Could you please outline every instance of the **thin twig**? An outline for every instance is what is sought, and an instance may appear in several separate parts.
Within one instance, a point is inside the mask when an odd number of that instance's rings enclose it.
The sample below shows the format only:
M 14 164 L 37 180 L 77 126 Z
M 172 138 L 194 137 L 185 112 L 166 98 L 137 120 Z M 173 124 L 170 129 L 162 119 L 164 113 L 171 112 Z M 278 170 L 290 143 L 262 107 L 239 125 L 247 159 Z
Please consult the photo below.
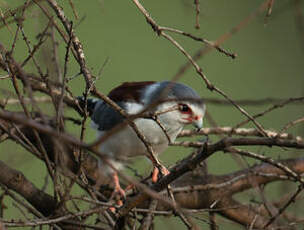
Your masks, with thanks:
M 231 30 L 227 32 L 217 39 L 214 43 L 218 45 L 222 44 L 225 41 L 237 33 L 242 29 L 244 28 L 255 18 L 262 12 L 264 12 L 267 6 L 267 0 L 266 2 L 264 1 L 260 6 L 260 7 L 256 9 L 239 23 L 235 26 L 230 29 Z M 193 56 L 193 60 L 197 61 L 207 53 L 213 50 L 215 50 L 211 47 L 206 47 L 199 49 Z M 173 79 L 175 79 L 179 78 L 190 68 L 192 64 L 191 61 L 187 61 L 183 66 L 179 68 L 178 72 L 174 75 Z
M 196 13 L 196 22 L 195 27 L 196 29 L 200 29 L 199 19 L 200 9 L 200 5 L 199 0 L 194 0 L 195 7 Z
M 304 117 L 300 117 L 302 118 L 299 118 L 295 120 L 288 122 L 281 130 L 279 134 L 280 134 L 284 132 L 288 129 L 297 124 L 300 123 L 304 122 Z
M 304 97 L 298 97 L 296 98 L 290 98 L 283 101 L 279 103 L 273 105 L 268 108 L 267 109 L 252 116 L 255 119 L 259 117 L 263 116 L 268 113 L 276 109 L 281 108 L 287 105 L 288 104 L 298 101 L 304 101 Z M 243 121 L 238 123 L 234 128 L 238 128 L 245 125 L 246 124 L 251 120 L 249 119 Z
M 185 50 L 181 45 L 170 36 L 164 32 L 160 26 L 156 23 L 145 9 L 139 2 L 138 0 L 132 0 L 145 17 L 147 21 L 151 26 L 154 31 L 156 31 L 159 36 L 162 36 L 168 40 L 180 51 L 184 54 L 191 63 L 196 70 L 196 71 L 201 77 L 204 81 L 208 89 L 212 91 L 215 91 L 221 95 L 233 105 L 244 115 L 251 121 L 255 124 L 258 129 L 263 135 L 267 136 L 267 135 L 264 131 L 264 129 L 249 113 L 240 106 L 225 93 L 210 82 L 203 72 L 201 68 Z
M 157 206 L 158 202 L 157 200 L 152 200 L 150 203 L 149 207 L 148 212 L 145 216 L 142 221 L 142 223 L 139 229 L 140 230 L 149 230 L 153 220 L 154 214 L 154 212 Z
M 296 197 L 303 191 L 303 184 L 302 184 L 298 186 L 298 188 L 291 198 L 286 203 L 281 209 L 279 209 L 278 213 L 274 216 L 267 222 L 263 228 L 264 229 L 266 228 L 274 222 L 293 202 L 295 202 Z

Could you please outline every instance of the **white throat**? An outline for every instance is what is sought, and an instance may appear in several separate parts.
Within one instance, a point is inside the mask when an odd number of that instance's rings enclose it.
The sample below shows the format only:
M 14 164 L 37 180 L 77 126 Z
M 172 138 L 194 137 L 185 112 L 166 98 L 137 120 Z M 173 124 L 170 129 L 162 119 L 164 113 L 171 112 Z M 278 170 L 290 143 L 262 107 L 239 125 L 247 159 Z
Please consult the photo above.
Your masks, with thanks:
M 157 116 L 158 120 L 164 128 L 166 131 L 171 140 L 171 141 L 175 141 L 175 140 L 177 136 L 182 130 L 184 126 L 184 124 L 179 121 L 180 115 L 179 111 L 177 111 L 177 107 L 176 103 L 169 102 L 161 104 L 157 108 L 157 112 L 158 112 L 162 113 Z

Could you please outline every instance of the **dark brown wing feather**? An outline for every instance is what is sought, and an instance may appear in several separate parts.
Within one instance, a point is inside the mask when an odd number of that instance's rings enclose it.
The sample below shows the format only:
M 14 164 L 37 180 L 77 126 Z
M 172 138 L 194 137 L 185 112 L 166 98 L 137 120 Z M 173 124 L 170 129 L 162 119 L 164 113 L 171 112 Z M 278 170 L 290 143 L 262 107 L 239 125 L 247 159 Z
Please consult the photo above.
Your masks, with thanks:
M 112 90 L 108 95 L 109 98 L 116 102 L 120 102 L 125 101 L 143 103 L 140 101 L 141 97 L 142 90 L 146 87 L 155 83 L 154 81 L 144 81 L 142 82 L 127 82 L 123 83 Z
M 143 103 L 141 97 L 142 90 L 146 87 L 154 83 L 153 81 L 148 81 L 144 82 L 126 82 L 115 88 L 110 92 L 108 96 L 120 106 L 124 109 L 126 109 L 125 102 L 132 102 Z M 91 117 L 94 122 L 97 126 L 98 130 L 105 131 L 109 130 L 124 120 L 124 117 L 121 115 L 110 106 L 106 103 L 100 100 L 94 105 L 94 111 Z

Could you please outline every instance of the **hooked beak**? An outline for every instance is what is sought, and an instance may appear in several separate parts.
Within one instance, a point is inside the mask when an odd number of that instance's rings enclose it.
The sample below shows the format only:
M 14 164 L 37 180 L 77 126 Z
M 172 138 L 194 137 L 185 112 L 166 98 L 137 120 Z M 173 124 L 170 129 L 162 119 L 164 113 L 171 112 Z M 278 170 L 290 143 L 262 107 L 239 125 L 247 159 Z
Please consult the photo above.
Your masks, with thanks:
M 192 124 L 193 124 L 197 131 L 201 131 L 200 130 L 203 126 L 203 118 L 201 117 L 199 118 L 195 120 L 194 120 Z

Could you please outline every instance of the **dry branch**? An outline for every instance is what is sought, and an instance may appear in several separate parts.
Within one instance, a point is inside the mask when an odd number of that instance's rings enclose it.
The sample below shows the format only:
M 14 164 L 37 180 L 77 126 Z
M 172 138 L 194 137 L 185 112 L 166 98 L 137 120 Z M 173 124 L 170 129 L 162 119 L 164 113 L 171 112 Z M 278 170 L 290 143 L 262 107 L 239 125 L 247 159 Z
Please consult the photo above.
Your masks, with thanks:
M 111 131 L 106 139 L 126 125 L 131 126 L 142 141 L 156 163 L 161 167 L 150 145 L 136 127 L 134 120 L 140 116 L 153 118 L 166 133 L 164 128 L 157 118 L 157 114 L 138 114 L 130 116 L 113 101 L 97 89 L 94 84 L 96 79 L 91 73 L 87 65 L 82 44 L 73 29 L 74 22 L 67 18 L 64 11 L 55 0 L 45 0 L 46 4 L 38 0 L 33 0 L 5 14 L 1 13 L 1 28 L 5 25 L 12 35 L 12 46 L 7 48 L 0 42 L 0 67 L 5 73 L 0 79 L 4 81 L 11 79 L 15 92 L 5 99 L 0 98 L 0 141 L 4 142 L 10 139 L 47 165 L 48 172 L 54 191 L 53 195 L 47 194 L 43 189 L 39 189 L 22 173 L 0 161 L 0 184 L 3 192 L 0 197 L 1 205 L 6 195 L 16 200 L 16 206 L 21 212 L 25 208 L 38 218 L 32 219 L 23 213 L 27 220 L 21 221 L 0 219 L 0 228 L 50 225 L 56 229 L 99 229 L 123 225 L 136 226 L 142 216 L 141 229 L 149 229 L 153 224 L 155 215 L 178 215 L 188 229 L 197 229 L 196 223 L 192 221 L 193 213 L 208 212 L 221 215 L 250 229 L 265 229 L 288 228 L 300 220 L 285 210 L 293 203 L 301 201 L 299 195 L 303 189 L 304 161 L 303 157 L 276 160 L 260 153 L 234 148 L 238 146 L 246 147 L 257 146 L 274 147 L 280 154 L 280 148 L 284 148 L 286 154 L 304 150 L 303 137 L 285 132 L 289 127 L 302 124 L 304 116 L 292 121 L 287 121 L 281 131 L 267 130 L 255 119 L 292 103 L 298 106 L 304 103 L 303 97 L 272 98 L 239 100 L 233 100 L 224 92 L 210 82 L 196 61 L 204 54 L 213 49 L 233 58 L 237 57 L 220 46 L 224 41 L 243 28 L 258 15 L 266 10 L 268 18 L 276 4 L 274 0 L 265 0 L 258 9 L 254 11 L 230 31 L 214 42 L 178 29 L 160 26 L 138 0 L 132 0 L 156 33 L 166 39 L 182 53 L 204 81 L 208 89 L 222 95 L 224 99 L 206 98 L 206 102 L 215 105 L 232 105 L 248 118 L 234 127 L 223 127 L 205 128 L 199 131 L 184 130 L 178 137 L 190 137 L 204 135 L 219 135 L 220 139 L 214 143 L 194 141 L 182 141 L 169 144 L 187 147 L 194 147 L 195 151 L 170 169 L 170 174 L 162 178 L 155 184 L 150 183 L 149 177 L 139 181 L 120 172 L 120 176 L 127 181 L 135 184 L 138 191 L 128 191 L 126 200 L 122 207 L 115 205 L 115 200 L 109 200 L 113 185 L 108 176 L 99 165 L 93 154 L 103 159 L 104 154 L 97 149 L 104 139 L 99 139 L 89 144 L 84 142 L 84 138 L 88 114 L 79 105 L 73 94 L 73 90 L 69 86 L 67 71 L 70 61 L 69 52 L 73 54 L 85 81 L 83 88 L 85 99 L 91 94 L 103 100 L 127 119 L 122 124 Z M 213 154 L 222 153 L 228 154 L 232 153 L 257 160 L 261 163 L 224 175 L 208 174 L 205 160 Z M 259 189 L 277 181 L 284 181 L 298 185 L 298 188 L 278 201 L 268 201 L 262 191 L 258 194 L 263 197 L 261 205 L 252 202 L 240 203 L 234 196 L 248 190 Z M 35 3 L 48 20 L 34 45 L 28 38 L 22 21 L 27 20 L 25 12 Z M 46 71 L 41 69 L 40 60 L 35 56 L 48 39 L 52 39 L 54 61 L 57 77 L 51 80 Z M 80 139 L 64 131 L 65 112 L 66 106 L 76 111 L 82 116 Z M 207 45 L 193 57 L 168 33 L 180 35 Z M 15 60 L 16 42 L 21 36 L 28 51 L 27 57 L 20 63 Z M 57 32 L 66 45 L 64 69 L 61 74 L 56 38 Z M 39 109 L 38 102 L 51 102 L 57 113 L 55 117 L 51 117 Z M 255 106 L 273 104 L 265 110 L 252 116 L 240 106 L 246 105 Z M 296 16 L 300 32 L 303 36 L 303 19 L 299 1 L 295 1 Z M 72 187 L 76 182 L 86 194 L 75 198 L 71 193 Z M 195 0 L 196 27 L 199 27 L 200 2 Z M 99 215 L 96 219 L 99 223 L 92 225 L 86 223 L 86 219 L 94 214 Z M 9 104 L 20 104 L 23 111 L 15 112 L 8 109 Z M 35 68 L 34 73 L 29 73 L 24 69 L 33 61 Z M 256 128 L 239 128 L 250 121 L 254 122 Z M 185 65 L 173 80 L 177 80 L 190 65 Z M 69 3 L 77 19 L 76 5 L 70 0 Z M 44 96 L 38 99 L 33 96 L 33 92 L 42 92 Z M 17 30 L 13 35 L 11 23 L 17 24 Z M 116 207 L 116 213 L 109 212 L 108 207 Z M 218 223 L 211 223 L 211 229 L 216 229 Z M 79 203 L 92 207 L 85 210 Z M 68 208 L 67 202 L 72 202 L 73 209 Z M 274 208 L 274 212 L 268 210 L 268 204 Z M 27 201 L 23 201 L 15 195 L 16 193 Z M 0 206 L 0 214 L 4 209 Z M 70 118 L 75 121 L 80 119 Z

